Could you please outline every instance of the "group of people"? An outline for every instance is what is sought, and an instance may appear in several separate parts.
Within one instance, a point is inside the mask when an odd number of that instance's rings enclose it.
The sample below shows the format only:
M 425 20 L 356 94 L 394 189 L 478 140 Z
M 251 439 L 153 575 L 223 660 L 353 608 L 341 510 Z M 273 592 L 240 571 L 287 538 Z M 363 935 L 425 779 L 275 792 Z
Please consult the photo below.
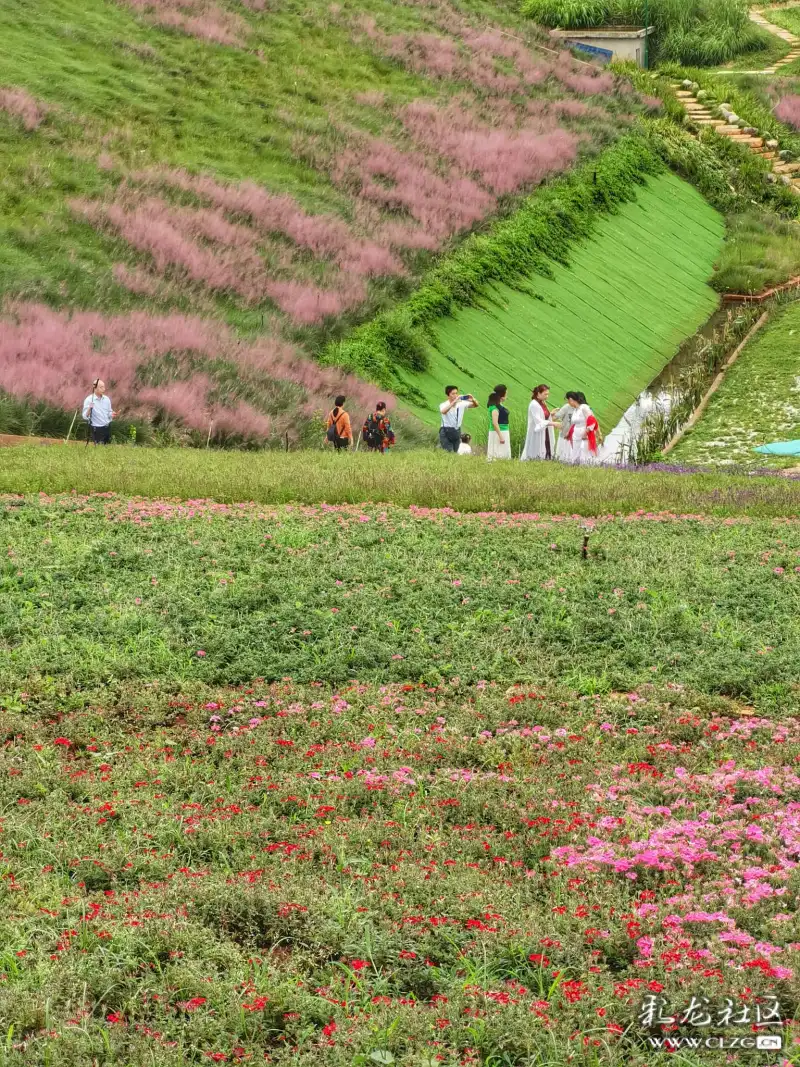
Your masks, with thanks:
M 523 461 L 538 460 L 557 460 L 569 464 L 591 464 L 597 462 L 602 438 L 597 420 L 583 392 L 567 391 L 564 404 L 554 412 L 548 406 L 549 386 L 542 384 L 535 387 L 528 406 L 526 438 L 519 458 Z M 457 386 L 445 386 L 445 400 L 440 405 L 441 424 L 439 434 L 439 447 L 448 452 L 464 455 L 472 452 L 471 435 L 461 432 L 465 411 L 480 406 L 472 394 L 461 394 Z M 487 457 L 490 461 L 512 458 L 507 385 L 496 385 L 487 401 L 488 421 Z M 360 437 L 368 451 L 386 453 L 395 443 L 395 434 L 388 415 L 386 402 L 379 401 L 364 422 Z M 326 439 L 337 451 L 348 450 L 353 442 L 353 430 L 344 395 L 338 395 L 326 421 Z
M 598 423 L 582 391 L 568 391 L 565 396 L 565 404 L 554 412 L 548 407 L 549 387 L 542 383 L 533 390 L 528 409 L 526 438 L 520 456 L 520 460 L 555 459 L 568 464 L 589 464 L 597 462 L 601 437 Z M 458 453 L 462 448 L 462 424 L 465 411 L 480 406 L 472 394 L 461 394 L 456 386 L 445 386 L 446 400 L 440 405 L 441 425 L 439 435 L 440 446 L 446 451 Z M 507 385 L 496 385 L 487 402 L 489 423 L 488 432 L 487 459 L 492 460 L 512 458 L 510 431 L 510 414 L 506 405 L 508 394 Z M 556 428 L 559 432 L 557 444 L 555 437 Z
M 368 451 L 386 453 L 395 443 L 395 434 L 392 428 L 385 401 L 378 401 L 374 410 L 366 419 L 361 430 L 361 437 Z M 340 395 L 335 398 L 335 406 L 328 415 L 326 422 L 326 440 L 330 442 L 336 451 L 349 450 L 353 439 L 353 431 L 349 413 L 345 410 L 346 396 Z

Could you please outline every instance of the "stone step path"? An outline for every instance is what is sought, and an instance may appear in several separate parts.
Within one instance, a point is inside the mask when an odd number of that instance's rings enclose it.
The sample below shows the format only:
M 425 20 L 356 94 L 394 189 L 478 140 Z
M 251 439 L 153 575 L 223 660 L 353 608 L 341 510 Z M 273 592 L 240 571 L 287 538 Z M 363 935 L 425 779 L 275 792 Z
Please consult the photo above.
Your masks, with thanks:
M 783 58 L 771 66 L 757 70 L 738 71 L 730 70 L 722 70 L 717 73 L 724 74 L 773 74 L 781 68 L 793 63 L 800 59 L 800 40 L 799 36 L 770 22 L 764 13 L 774 9 L 769 6 L 765 7 L 754 7 L 750 9 L 749 14 L 750 20 L 762 29 L 773 34 L 791 46 L 789 53 Z M 800 6 L 800 2 L 780 5 L 781 9 L 796 7 Z
M 717 133 L 749 149 L 769 162 L 773 180 L 783 183 L 800 196 L 800 161 L 791 160 L 786 153 L 779 153 L 778 141 L 766 138 L 755 128 L 744 124 L 726 103 L 719 104 L 707 102 L 707 94 L 700 90 L 698 85 L 687 80 L 681 83 L 673 83 L 673 88 L 685 111 L 690 124 L 698 129 L 711 128 Z

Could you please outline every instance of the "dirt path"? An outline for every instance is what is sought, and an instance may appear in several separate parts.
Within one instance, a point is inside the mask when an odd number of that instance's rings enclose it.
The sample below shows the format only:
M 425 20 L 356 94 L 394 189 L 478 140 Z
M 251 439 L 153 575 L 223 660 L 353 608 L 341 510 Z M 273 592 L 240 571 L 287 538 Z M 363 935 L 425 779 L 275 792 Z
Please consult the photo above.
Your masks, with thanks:
M 65 443 L 63 439 L 55 439 L 22 435 L 0 434 L 0 448 L 34 444 L 47 445 L 61 445 Z M 72 439 L 69 444 L 83 443 Z

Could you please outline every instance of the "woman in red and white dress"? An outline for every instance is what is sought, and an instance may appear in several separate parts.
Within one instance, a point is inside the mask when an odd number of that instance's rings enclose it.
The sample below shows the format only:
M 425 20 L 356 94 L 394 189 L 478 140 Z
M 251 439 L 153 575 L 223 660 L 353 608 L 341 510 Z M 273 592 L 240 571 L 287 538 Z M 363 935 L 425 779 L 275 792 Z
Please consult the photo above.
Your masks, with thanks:
M 598 422 L 586 400 L 585 395 L 581 392 L 577 392 L 567 401 L 574 411 L 567 438 L 570 448 L 566 455 L 567 461 L 573 464 L 584 465 L 591 465 L 598 462 L 600 433 Z

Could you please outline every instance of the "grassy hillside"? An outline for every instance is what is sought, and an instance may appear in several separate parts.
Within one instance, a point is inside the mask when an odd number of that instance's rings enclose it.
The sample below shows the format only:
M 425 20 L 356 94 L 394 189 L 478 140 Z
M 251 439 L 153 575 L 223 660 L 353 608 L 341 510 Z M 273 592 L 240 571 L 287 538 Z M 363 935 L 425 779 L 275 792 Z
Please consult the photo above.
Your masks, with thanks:
M 0 9 L 0 290 L 5 294 L 5 339 L 0 345 L 0 387 L 70 410 L 96 372 L 111 380 L 116 404 L 132 415 L 204 431 L 277 438 L 288 429 L 293 436 L 338 386 L 338 372 L 321 373 L 309 362 L 328 340 L 404 295 L 433 261 L 469 231 L 512 209 L 517 197 L 615 138 L 641 106 L 630 91 L 618 91 L 614 78 L 537 47 L 540 36 L 519 17 L 476 0 L 464 4 L 283 2 L 274 9 L 256 0 L 42 0 L 34 5 L 12 0 Z
M 797 458 L 761 455 L 752 451 L 755 446 L 781 440 L 800 439 L 800 360 L 797 353 L 800 334 L 800 304 L 793 303 L 783 309 L 772 311 L 772 318 L 746 347 L 711 400 L 708 408 L 698 423 L 677 446 L 671 456 L 678 462 L 729 465 L 733 464 L 754 467 L 797 467 Z
M 419 413 L 432 419 L 446 378 L 456 381 L 483 400 L 496 382 L 508 383 L 517 433 L 522 428 L 532 387 L 540 382 L 549 383 L 557 400 L 569 389 L 582 389 L 590 400 L 602 426 L 610 430 L 634 397 L 656 376 L 681 343 L 707 319 L 718 299 L 707 283 L 724 236 L 724 221 L 694 188 L 672 174 L 654 177 L 618 213 L 601 219 L 591 240 L 576 247 L 569 266 L 554 264 L 551 278 L 532 277 L 526 293 L 501 285 L 489 290 L 481 308 L 466 308 L 437 324 L 429 371 L 413 380 L 435 409 Z M 485 418 L 478 420 L 485 437 Z

